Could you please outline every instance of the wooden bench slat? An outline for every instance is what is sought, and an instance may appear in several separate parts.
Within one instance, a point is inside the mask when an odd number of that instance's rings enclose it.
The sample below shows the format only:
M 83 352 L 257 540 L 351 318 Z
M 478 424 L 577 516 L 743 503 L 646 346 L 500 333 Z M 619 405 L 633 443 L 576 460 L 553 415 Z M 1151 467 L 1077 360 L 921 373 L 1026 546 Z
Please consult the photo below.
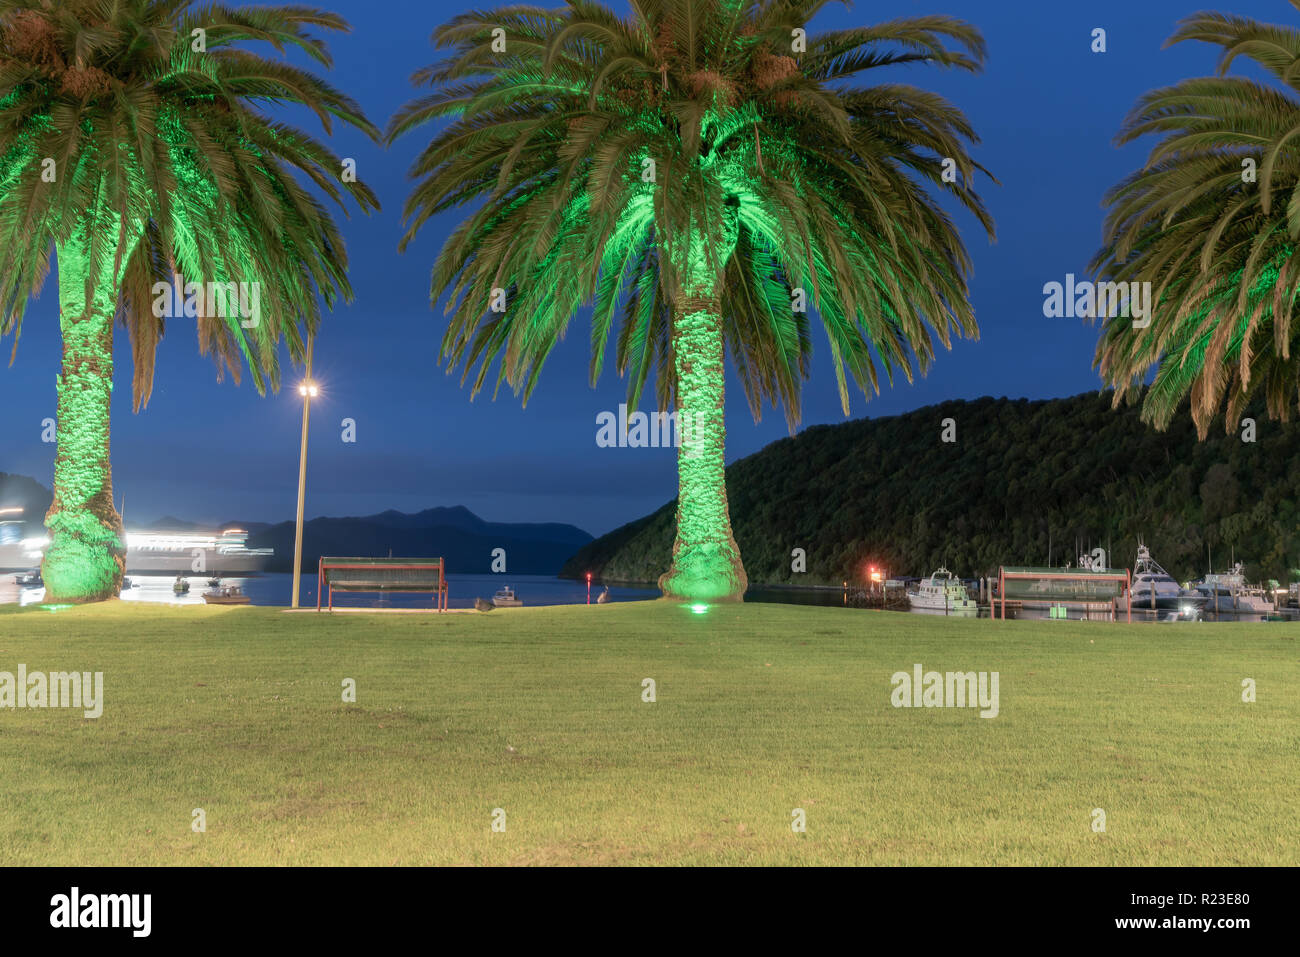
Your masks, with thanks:
M 445 573 L 445 560 L 441 558 L 401 558 L 369 559 L 362 557 L 322 557 L 318 564 L 318 612 L 321 607 L 322 593 L 328 590 L 331 611 L 333 591 L 382 593 L 387 592 L 431 592 L 435 597 L 440 612 L 446 609 L 449 591 Z M 342 573 L 341 577 L 335 578 L 334 572 Z

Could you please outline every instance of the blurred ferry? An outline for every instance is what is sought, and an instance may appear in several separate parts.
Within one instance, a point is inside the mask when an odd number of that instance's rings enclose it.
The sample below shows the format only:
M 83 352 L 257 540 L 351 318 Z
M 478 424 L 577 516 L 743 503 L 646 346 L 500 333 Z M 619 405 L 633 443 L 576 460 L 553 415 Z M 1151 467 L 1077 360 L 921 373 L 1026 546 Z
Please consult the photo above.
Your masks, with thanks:
M 247 531 L 232 527 L 216 534 L 191 531 L 171 533 L 158 531 L 145 533 L 127 532 L 126 571 L 140 573 L 161 572 L 208 573 L 219 576 L 262 571 L 273 556 L 274 550 L 269 548 L 251 549 L 246 546 Z
M 264 570 L 274 554 L 273 548 L 247 548 L 247 532 L 237 527 L 218 532 L 178 531 L 126 532 L 126 572 L 131 573 L 204 573 L 230 575 L 254 573 Z M 39 565 L 48 539 L 43 537 L 0 540 L 0 571 L 26 570 Z

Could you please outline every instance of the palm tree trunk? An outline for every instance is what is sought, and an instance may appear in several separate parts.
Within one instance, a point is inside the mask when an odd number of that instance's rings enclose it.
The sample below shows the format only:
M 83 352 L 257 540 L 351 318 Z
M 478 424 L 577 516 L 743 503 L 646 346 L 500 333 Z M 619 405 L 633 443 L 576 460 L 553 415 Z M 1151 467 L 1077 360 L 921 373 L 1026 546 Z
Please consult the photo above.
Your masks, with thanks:
M 695 274 L 691 287 L 674 309 L 672 341 L 677 387 L 677 426 L 681 441 L 678 451 L 679 489 L 676 532 L 671 569 L 658 580 L 665 597 L 696 601 L 742 601 L 748 582 L 731 528 L 725 480 L 725 362 L 721 311 L 717 283 L 697 261 L 687 275 Z M 692 260 L 704 254 L 697 248 L 691 249 Z
M 50 540 L 42 565 L 47 602 L 88 603 L 118 596 L 125 568 L 125 544 L 121 519 L 114 506 L 109 449 L 111 399 L 113 386 L 113 324 L 120 280 L 128 255 L 124 250 L 121 270 L 114 270 L 120 219 L 107 224 L 101 216 L 96 225 L 80 225 L 67 241 L 56 246 L 63 355 L 61 373 L 57 381 L 57 445 L 52 504 L 45 520 Z M 91 235 L 99 230 L 96 246 L 92 252 Z

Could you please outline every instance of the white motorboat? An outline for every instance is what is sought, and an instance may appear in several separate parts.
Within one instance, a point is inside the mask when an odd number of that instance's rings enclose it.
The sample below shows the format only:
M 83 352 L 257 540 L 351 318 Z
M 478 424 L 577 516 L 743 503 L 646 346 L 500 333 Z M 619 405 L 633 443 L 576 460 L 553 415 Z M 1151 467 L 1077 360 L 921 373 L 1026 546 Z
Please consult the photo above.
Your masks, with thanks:
M 907 597 L 912 610 L 921 612 L 964 617 L 976 617 L 978 613 L 978 603 L 970 597 L 965 584 L 945 568 L 941 568 L 920 582 L 916 590 L 908 593 Z
M 1148 548 L 1139 543 L 1132 581 L 1132 605 L 1134 609 L 1149 609 L 1178 612 L 1189 616 L 1198 610 L 1209 600 L 1208 596 L 1194 590 L 1183 589 L 1171 575 L 1153 559 Z
M 1195 590 L 1207 598 L 1207 608 L 1214 611 L 1264 615 L 1274 613 L 1275 606 L 1260 588 L 1245 584 L 1242 562 L 1235 562 L 1230 573 L 1208 573 L 1201 582 L 1195 584 Z
M 251 598 L 243 592 L 239 585 L 226 585 L 215 587 L 202 593 L 202 597 L 205 603 L 219 605 L 245 605 L 251 603 Z
M 495 607 L 523 607 L 523 601 L 517 598 L 513 590 L 507 586 L 497 591 L 493 596 L 492 603 Z
M 44 585 L 40 569 L 36 568 L 26 572 L 15 576 L 15 582 L 19 588 L 34 588 L 43 587 Z

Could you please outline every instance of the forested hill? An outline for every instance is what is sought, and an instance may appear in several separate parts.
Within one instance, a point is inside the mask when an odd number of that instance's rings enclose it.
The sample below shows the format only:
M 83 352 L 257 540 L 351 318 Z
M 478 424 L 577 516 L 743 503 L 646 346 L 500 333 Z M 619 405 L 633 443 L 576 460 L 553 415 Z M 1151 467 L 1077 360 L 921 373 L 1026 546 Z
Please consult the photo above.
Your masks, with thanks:
M 807 584 L 860 580 L 865 566 L 880 563 L 894 576 L 923 576 L 942 564 L 963 577 L 994 573 L 999 565 L 1047 564 L 1050 532 L 1053 565 L 1075 560 L 1075 543 L 1108 549 L 1113 567 L 1131 567 L 1139 536 L 1151 547 L 1154 557 L 1181 581 L 1206 572 L 1208 545 L 1216 571 L 1228 567 L 1231 549 L 1252 580 L 1287 579 L 1300 562 L 1300 425 L 1269 422 L 1259 409 L 1246 412 L 1257 421 L 1256 442 L 1244 443 L 1240 429 L 1226 436 L 1219 421 L 1203 443 L 1185 412 L 1162 434 L 1142 423 L 1135 404 L 1114 411 L 1108 392 L 1046 401 L 995 399 L 950 402 L 898 416 L 808 428 L 728 467 L 727 478 L 733 526 L 751 582 Z M 567 561 L 563 574 L 578 577 L 590 571 L 608 580 L 652 581 L 668 567 L 673 539 L 674 502 L 591 543 Z M 806 549 L 807 573 L 791 572 L 794 548 Z M 956 442 L 941 442 L 945 418 L 955 420 Z

